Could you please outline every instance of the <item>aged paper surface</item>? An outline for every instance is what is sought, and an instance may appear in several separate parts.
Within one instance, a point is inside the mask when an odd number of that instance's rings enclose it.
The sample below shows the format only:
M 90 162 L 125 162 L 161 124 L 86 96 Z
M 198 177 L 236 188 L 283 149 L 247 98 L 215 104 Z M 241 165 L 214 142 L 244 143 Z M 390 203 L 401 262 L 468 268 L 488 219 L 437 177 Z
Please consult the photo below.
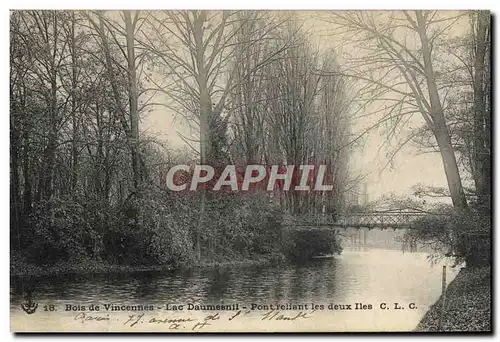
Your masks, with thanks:
M 491 32 L 489 11 L 150 11 L 70 11 L 16 10 L 10 12 L 10 247 L 10 324 L 12 332 L 314 332 L 491 331 Z

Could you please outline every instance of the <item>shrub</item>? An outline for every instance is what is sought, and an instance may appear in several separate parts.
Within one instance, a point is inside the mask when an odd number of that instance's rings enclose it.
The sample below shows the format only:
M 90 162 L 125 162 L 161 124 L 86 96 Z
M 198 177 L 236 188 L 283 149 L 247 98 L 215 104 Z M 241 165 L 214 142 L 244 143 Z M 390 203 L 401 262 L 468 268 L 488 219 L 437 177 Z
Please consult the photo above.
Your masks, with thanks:
M 29 220 L 29 225 L 33 235 L 28 240 L 29 245 L 26 249 L 26 254 L 30 257 L 29 262 L 40 264 L 47 263 L 53 263 L 61 261 L 79 260 L 91 254 L 93 249 L 94 243 L 100 238 L 92 226 L 92 221 L 88 220 L 87 209 L 85 205 L 69 197 L 55 197 L 48 201 L 41 201 L 34 209 Z
M 318 229 L 314 230 L 291 230 L 291 244 L 289 245 L 286 253 L 288 258 L 294 261 L 305 261 L 310 259 L 315 256 L 319 256 L 335 254 L 340 254 L 342 250 L 339 237 L 335 230 L 327 229 Z
M 411 229 L 407 230 L 403 237 L 403 248 L 408 250 L 419 244 L 431 249 L 432 253 L 431 257 L 437 259 L 447 256 L 454 258 L 457 265 L 465 261 L 468 266 L 477 266 L 489 264 L 490 260 L 490 227 L 489 217 L 485 216 L 484 213 L 474 208 L 469 208 L 465 210 L 458 210 L 451 208 L 442 208 L 438 215 L 431 215 L 424 217 L 413 223 Z

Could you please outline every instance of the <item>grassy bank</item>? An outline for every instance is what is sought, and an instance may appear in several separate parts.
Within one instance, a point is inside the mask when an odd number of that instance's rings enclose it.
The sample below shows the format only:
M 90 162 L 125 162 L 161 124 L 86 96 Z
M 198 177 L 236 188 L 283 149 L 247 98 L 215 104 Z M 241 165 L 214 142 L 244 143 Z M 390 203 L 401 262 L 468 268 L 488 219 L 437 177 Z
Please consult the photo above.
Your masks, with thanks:
M 217 253 L 206 248 L 201 250 L 201 260 L 197 261 L 192 252 L 185 258 L 168 258 L 168 262 L 160 258 L 154 259 L 144 262 L 145 258 L 130 258 L 116 262 L 103 258 L 93 258 L 84 254 L 77 258 L 75 257 L 70 260 L 58 260 L 50 262 L 45 262 L 26 257 L 30 255 L 15 252 L 11 253 L 10 268 L 10 275 L 15 277 L 22 276 L 35 276 L 63 274 L 121 273 L 147 271 L 166 271 L 175 269 L 196 268 L 200 267 L 204 268 L 237 265 L 259 265 L 289 261 L 293 262 L 308 260 L 315 256 L 341 253 L 342 249 L 337 234 L 328 229 L 327 231 L 290 231 L 281 242 L 276 244 L 275 250 L 268 248 L 263 244 L 252 247 L 251 251 L 243 249 L 227 248 Z
M 491 331 L 491 271 L 489 267 L 474 269 L 463 268 L 453 281 L 448 286 L 445 304 L 445 311 L 442 323 L 442 330 L 438 327 L 442 304 L 442 297 L 435 303 L 425 315 L 414 331 L 423 332 L 441 331 L 446 332 L 473 331 Z

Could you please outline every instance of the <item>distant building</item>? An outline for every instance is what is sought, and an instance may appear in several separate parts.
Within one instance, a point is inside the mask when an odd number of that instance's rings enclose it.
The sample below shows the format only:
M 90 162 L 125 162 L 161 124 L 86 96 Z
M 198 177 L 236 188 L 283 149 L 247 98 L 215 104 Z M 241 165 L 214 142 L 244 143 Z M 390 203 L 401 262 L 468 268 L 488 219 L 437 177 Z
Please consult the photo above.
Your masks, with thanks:
M 365 181 L 364 183 L 355 185 L 349 190 L 347 192 L 345 198 L 347 207 L 356 206 L 363 206 L 367 205 L 369 201 L 368 190 L 368 185 Z
M 362 199 L 362 203 L 360 205 L 364 206 L 368 204 L 369 203 L 368 188 L 368 183 L 364 181 L 363 186 Z

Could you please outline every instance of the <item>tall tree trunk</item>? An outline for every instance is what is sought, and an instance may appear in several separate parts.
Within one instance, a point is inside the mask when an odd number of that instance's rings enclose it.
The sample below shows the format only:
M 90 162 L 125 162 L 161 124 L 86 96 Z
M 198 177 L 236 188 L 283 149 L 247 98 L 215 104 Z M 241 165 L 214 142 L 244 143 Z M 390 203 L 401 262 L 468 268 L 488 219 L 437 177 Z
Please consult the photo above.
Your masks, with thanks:
M 131 13 L 128 11 L 124 11 L 126 34 L 128 67 L 129 89 L 129 96 L 130 118 L 131 127 L 130 131 L 132 158 L 133 179 L 135 191 L 139 186 L 140 182 L 139 155 L 139 139 L 138 116 L 138 102 L 137 81 L 135 59 L 135 48 L 134 43 L 135 19 L 132 23 Z
M 53 194 L 52 189 L 54 169 L 56 148 L 57 148 L 58 131 L 57 126 L 57 88 L 55 72 L 54 70 L 54 76 L 51 82 L 51 97 L 49 107 L 50 124 L 48 136 L 48 143 L 44 150 L 43 159 L 43 167 L 41 171 L 41 177 L 38 192 L 38 200 L 50 200 Z M 48 209 L 50 213 L 50 207 Z
M 118 83 L 115 77 L 115 72 L 113 66 L 113 62 L 111 57 L 111 53 L 108 41 L 106 34 L 104 23 L 104 18 L 102 13 L 98 11 L 99 24 L 95 23 L 90 17 L 87 18 L 91 21 L 97 30 L 101 40 L 105 59 L 106 71 L 110 85 L 112 89 L 113 98 L 116 106 L 115 113 L 118 117 L 125 133 L 128 138 L 130 137 L 131 133 L 127 122 L 125 116 L 125 111 L 122 105 L 120 97 L 120 91 L 118 88 Z
M 437 87 L 435 74 L 433 69 L 430 46 L 426 31 L 426 19 L 421 11 L 416 11 L 417 22 L 418 26 L 418 31 L 422 47 L 422 53 L 424 61 L 424 68 L 431 108 L 431 115 L 434 124 L 433 131 L 438 144 L 452 200 L 454 207 L 461 208 L 467 207 L 467 203 L 460 176 L 457 162 L 451 142 L 451 138 L 447 127 L 442 106 Z
M 72 62 L 71 65 L 72 69 L 71 82 L 71 104 L 72 124 L 72 128 L 71 171 L 71 192 L 75 194 L 78 178 L 78 143 L 77 141 L 78 135 L 77 112 L 76 114 L 77 106 L 76 91 L 78 86 L 77 81 L 77 68 L 78 60 L 76 48 L 76 42 L 75 27 L 76 23 L 75 18 L 75 14 L 76 13 L 72 12 L 71 25 L 71 39 L 70 43 L 71 53 L 71 58 Z
M 26 225 L 29 215 L 30 217 L 32 206 L 32 194 L 33 194 L 30 164 L 29 155 L 29 140 L 28 133 L 24 131 L 23 138 L 22 163 L 23 177 L 24 182 L 23 193 L 23 200 L 22 223 Z
M 194 29 L 194 35 L 196 54 L 196 63 L 198 70 L 198 78 L 197 80 L 200 92 L 200 164 L 210 164 L 212 152 L 211 149 L 211 137 L 210 126 L 212 111 L 212 105 L 208 88 L 208 75 L 205 66 L 205 49 L 203 39 L 203 33 L 206 13 L 202 10 L 195 19 L 193 23 Z M 206 189 L 203 187 L 198 190 L 201 192 L 200 197 L 199 219 L 196 231 L 196 251 L 197 259 L 201 260 L 201 232 L 205 217 L 206 197 Z
M 489 18 L 488 11 L 479 11 L 477 15 L 477 29 L 475 39 L 474 80 L 473 78 L 474 90 L 474 139 L 473 148 L 474 178 L 478 199 L 478 203 L 485 206 L 489 206 L 489 169 L 486 164 L 489 162 L 489 155 L 486 149 L 485 138 L 485 122 L 486 112 L 484 88 L 485 63 L 485 59 L 487 47 L 487 34 Z
M 19 248 L 21 247 L 20 216 L 20 186 L 19 163 L 19 136 L 20 136 L 16 121 L 17 114 L 11 104 L 10 124 L 10 199 L 10 224 L 11 242 L 13 242 L 14 235 L 16 239 L 13 247 Z M 11 103 L 13 97 L 11 94 Z
M 56 66 L 56 54 L 58 47 L 58 35 L 59 35 L 57 15 L 55 11 L 50 13 L 54 17 L 52 35 L 54 40 L 51 54 L 49 74 L 50 82 L 50 91 L 47 106 L 47 114 L 49 117 L 49 122 L 48 143 L 44 150 L 40 182 L 38 187 L 37 200 L 50 200 L 53 194 L 53 181 L 55 161 L 55 156 L 57 147 L 58 135 L 58 121 L 57 93 L 58 87 L 57 83 L 58 75 L 58 66 Z M 51 213 L 50 201 L 47 209 L 47 213 Z M 48 30 L 46 33 L 49 34 Z

